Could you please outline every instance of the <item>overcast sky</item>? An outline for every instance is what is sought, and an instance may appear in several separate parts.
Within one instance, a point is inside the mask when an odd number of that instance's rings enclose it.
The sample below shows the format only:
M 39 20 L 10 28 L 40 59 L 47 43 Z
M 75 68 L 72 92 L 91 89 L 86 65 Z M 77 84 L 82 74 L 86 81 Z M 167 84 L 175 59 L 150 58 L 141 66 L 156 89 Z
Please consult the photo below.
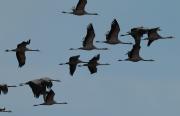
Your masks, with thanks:
M 82 17 L 71 15 L 61 14 L 61 11 L 70 11 L 72 7 L 79 1 L 76 0 L 0 0 L 0 55 L 0 83 L 6 83 L 10 85 L 17 85 L 20 83 L 46 76 L 56 79 L 60 79 L 62 83 L 54 83 L 52 89 L 56 92 L 55 100 L 61 102 L 68 102 L 68 105 L 58 105 L 33 107 L 33 105 L 43 102 L 42 98 L 38 99 L 34 98 L 30 88 L 26 86 L 15 88 L 10 88 L 8 95 L 0 95 L 0 107 L 5 107 L 13 111 L 12 113 L 1 113 L 0 115 L 6 116 L 37 115 L 50 116 L 48 115 L 77 116 L 129 116 L 180 116 L 180 81 L 179 77 L 180 55 L 178 51 L 180 48 L 180 39 L 179 26 L 180 16 L 178 11 L 180 10 L 179 6 L 180 0 L 89 0 L 86 9 L 90 12 L 96 12 L 100 14 L 99 16 L 82 16 Z M 156 41 L 149 47 L 147 47 L 147 41 L 142 41 L 141 46 L 142 46 L 140 54 L 143 58 L 157 60 L 154 62 L 140 62 L 136 63 L 128 62 L 117 62 L 118 59 L 124 59 L 128 57 L 124 54 L 133 47 L 130 45 L 114 45 L 116 46 L 94 43 L 98 47 L 108 47 L 109 51 L 70 51 L 67 49 L 81 47 L 81 42 L 86 33 L 86 28 L 89 23 L 93 23 L 96 34 L 95 40 L 105 40 L 105 34 L 110 28 L 110 24 L 115 17 L 119 23 L 122 34 L 128 31 L 133 27 L 139 26 L 152 27 L 161 27 L 162 31 L 159 33 L 163 36 L 175 36 L 174 40 L 160 40 Z M 68 66 L 59 66 L 58 64 L 67 61 L 70 56 L 77 55 L 81 55 L 80 59 L 87 61 L 92 57 L 98 53 L 102 54 L 99 62 L 108 63 L 112 65 L 98 67 L 98 73 L 91 75 L 86 67 L 77 69 L 73 77 L 70 76 Z M 18 68 L 18 63 L 16 59 L 15 53 L 5 53 L 4 49 L 16 48 L 17 44 L 23 41 L 27 41 L 31 37 L 31 42 L 29 48 L 42 50 L 39 53 L 33 52 L 26 53 L 27 59 L 26 63 L 22 68 Z M 125 42 L 134 42 L 131 37 L 118 37 Z

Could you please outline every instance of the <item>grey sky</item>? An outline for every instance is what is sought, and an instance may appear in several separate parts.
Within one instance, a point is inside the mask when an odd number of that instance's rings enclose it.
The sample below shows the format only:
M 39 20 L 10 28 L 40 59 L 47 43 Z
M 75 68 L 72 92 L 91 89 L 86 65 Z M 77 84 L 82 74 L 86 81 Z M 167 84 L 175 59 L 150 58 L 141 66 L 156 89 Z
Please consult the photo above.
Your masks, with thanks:
M 55 83 L 52 89 L 56 92 L 55 101 L 67 101 L 68 105 L 55 105 L 48 107 L 33 107 L 33 104 L 41 103 L 43 98 L 35 99 L 29 87 L 27 86 L 10 89 L 8 95 L 0 95 L 0 107 L 5 105 L 7 109 L 11 109 L 14 113 L 3 113 L 0 115 L 9 116 L 32 115 L 42 115 L 47 116 L 52 115 L 70 115 L 79 116 L 83 115 L 90 116 L 98 116 L 102 115 L 107 116 L 133 116 L 180 116 L 180 81 L 179 77 L 180 55 L 178 51 L 180 48 L 179 44 L 180 40 L 179 27 L 180 15 L 178 14 L 180 1 L 176 0 L 108 0 L 104 1 L 98 0 L 89 0 L 86 9 L 90 12 L 96 12 L 100 14 L 99 16 L 86 16 L 80 17 L 71 15 L 61 14 L 61 11 L 70 11 L 72 6 L 76 5 L 79 0 L 13 0 L 1 0 L 0 5 L 0 60 L 0 83 L 16 84 L 45 76 L 62 80 L 62 83 Z M 95 40 L 101 40 L 105 39 L 105 34 L 110 28 L 113 18 L 116 18 L 120 25 L 122 34 L 130 30 L 131 27 L 139 26 L 152 27 L 160 26 L 162 30 L 160 34 L 164 36 L 169 35 L 175 36 L 174 40 L 159 40 L 153 43 L 151 47 L 146 47 L 147 41 L 141 41 L 142 48 L 140 53 L 142 57 L 149 59 L 155 59 L 155 62 L 140 62 L 136 63 L 126 62 L 117 62 L 118 59 L 124 59 L 128 56 L 123 55 L 133 46 L 125 45 L 118 45 L 114 46 L 95 43 L 97 47 L 107 47 L 111 49 L 107 51 L 69 51 L 68 48 L 77 48 L 81 46 L 81 42 L 86 33 L 86 27 L 92 21 L 96 34 Z M 109 66 L 103 66 L 98 68 L 98 73 L 91 76 L 87 68 L 78 68 L 72 78 L 69 74 L 68 66 L 59 66 L 58 64 L 62 62 L 66 62 L 70 56 L 80 54 L 82 60 L 86 61 L 98 53 L 101 54 L 100 62 L 112 64 Z M 10 48 L 15 48 L 17 44 L 31 37 L 31 43 L 29 47 L 34 49 L 38 48 L 42 51 L 39 53 L 27 53 L 27 61 L 25 66 L 19 69 L 17 61 L 14 53 L 5 53 L 4 50 Z M 133 42 L 132 37 L 120 37 L 121 41 Z

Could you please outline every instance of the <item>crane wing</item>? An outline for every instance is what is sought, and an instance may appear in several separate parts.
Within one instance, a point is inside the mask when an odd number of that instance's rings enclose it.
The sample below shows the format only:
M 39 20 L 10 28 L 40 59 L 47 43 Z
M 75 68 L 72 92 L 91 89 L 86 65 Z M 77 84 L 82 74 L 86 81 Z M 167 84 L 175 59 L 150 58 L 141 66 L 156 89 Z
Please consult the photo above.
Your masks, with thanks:
M 76 10 L 85 10 L 85 7 L 87 3 L 87 0 L 79 0 L 79 1 L 76 7 Z
M 8 92 L 8 88 L 6 84 L 2 85 L 0 85 L 0 95 L 2 90 L 3 94 L 7 94 Z
M 139 44 L 135 44 L 134 46 L 133 44 L 133 47 L 131 51 L 129 52 L 128 53 L 128 57 L 130 58 L 134 58 L 139 57 L 139 53 L 140 49 L 141 48 Z
M 54 99 L 55 94 L 53 90 L 52 89 L 48 92 L 47 93 L 47 94 L 45 98 L 45 102 L 53 101 Z
M 69 69 L 70 67 L 69 71 L 70 69 L 70 75 L 72 75 L 72 77 L 76 69 L 77 65 L 78 64 L 69 64 Z
M 98 72 L 97 71 L 97 67 L 96 66 L 88 65 L 88 68 L 91 74 Z
M 158 33 L 156 29 L 151 29 L 153 30 L 149 30 L 148 33 L 148 46 L 150 46 L 154 40 L 156 40 L 160 38 L 162 38 Z
M 88 62 L 92 62 L 96 61 L 97 62 L 100 58 L 100 54 L 99 54 L 95 56 Z
M 24 47 L 25 49 L 26 45 L 29 45 L 31 41 L 30 38 L 28 41 L 24 41 L 18 44 L 17 47 L 17 48 L 21 48 Z
M 93 46 L 93 41 L 95 37 L 95 34 L 94 29 L 92 24 L 90 23 L 87 28 L 87 33 L 84 39 L 83 43 L 83 47 L 88 47 L 91 46 L 89 47 Z
M 26 58 L 25 53 L 25 51 L 18 51 L 17 50 L 16 55 L 19 65 L 19 67 L 23 67 L 21 66 L 25 65 Z
M 111 30 L 107 33 L 106 38 L 107 42 L 108 41 L 111 39 L 118 39 L 118 35 L 120 31 L 120 27 L 116 19 L 114 19 L 111 25 Z

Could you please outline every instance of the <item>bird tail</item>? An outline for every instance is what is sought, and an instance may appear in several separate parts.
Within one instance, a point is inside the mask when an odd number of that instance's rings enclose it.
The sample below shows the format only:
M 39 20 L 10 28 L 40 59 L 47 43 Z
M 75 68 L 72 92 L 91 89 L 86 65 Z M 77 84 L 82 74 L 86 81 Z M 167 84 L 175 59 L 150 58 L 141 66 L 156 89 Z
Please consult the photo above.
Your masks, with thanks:
M 128 33 L 127 34 L 123 34 L 120 36 L 126 36 L 131 34 Z

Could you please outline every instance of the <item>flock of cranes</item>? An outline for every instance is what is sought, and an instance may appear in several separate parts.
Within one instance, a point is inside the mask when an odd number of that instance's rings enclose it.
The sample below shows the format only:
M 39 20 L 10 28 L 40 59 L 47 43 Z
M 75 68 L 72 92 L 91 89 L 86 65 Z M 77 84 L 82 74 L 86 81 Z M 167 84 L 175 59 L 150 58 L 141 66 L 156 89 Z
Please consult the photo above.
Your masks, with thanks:
M 128 58 L 123 60 L 121 59 L 117 60 L 119 61 L 130 61 L 134 62 L 143 61 L 155 61 L 152 59 L 143 59 L 140 55 L 141 44 L 141 40 L 146 40 L 148 41 L 147 46 L 150 46 L 155 40 L 162 39 L 168 39 L 175 38 L 171 36 L 165 37 L 159 35 L 158 31 L 160 31 L 160 27 L 151 28 L 139 27 L 135 27 L 125 34 L 120 34 L 121 37 L 129 35 L 133 37 L 134 41 L 135 42 L 124 42 L 119 39 L 120 27 L 117 20 L 115 19 L 111 22 L 111 26 L 110 31 L 106 32 L 106 37 L 104 41 L 96 41 L 96 43 L 104 43 L 113 45 L 122 44 L 132 45 L 132 49 L 128 52 L 125 54 L 129 57 Z M 35 98 L 40 98 L 38 97 L 43 96 L 43 98 L 44 102 L 40 104 L 35 104 L 34 106 L 44 105 L 63 104 L 67 104 L 67 102 L 57 102 L 54 100 L 55 92 L 52 90 L 53 82 L 62 82 L 59 80 L 57 80 L 46 77 L 42 78 L 28 81 L 24 83 L 19 84 L 19 86 L 22 86 L 29 85 Z M 100 54 L 97 54 L 92 58 L 88 61 L 84 61 L 80 60 L 80 55 L 72 56 L 70 57 L 68 62 L 58 64 L 61 65 L 69 65 L 69 72 L 72 77 L 78 67 L 88 67 L 90 74 L 93 74 L 97 72 L 97 66 L 102 65 L 111 65 L 107 63 L 99 63 L 100 58 Z M 78 48 L 70 48 L 70 50 L 88 50 L 86 51 L 95 50 L 108 50 L 108 48 L 99 48 L 94 45 L 95 31 L 92 23 L 90 23 L 87 27 L 87 32 L 82 43 L 82 47 Z M 24 41 L 18 44 L 16 48 L 14 49 L 8 49 L 4 51 L 9 52 L 16 52 L 16 56 L 18 63 L 19 68 L 24 66 L 26 61 L 26 57 L 25 52 L 28 51 L 34 51 L 38 52 L 41 50 L 37 49 L 31 49 L 27 47 L 31 42 L 30 38 L 28 41 Z M 99 15 L 96 13 L 90 13 L 86 12 L 85 7 L 87 3 L 87 0 L 79 0 L 77 6 L 72 8 L 72 12 L 67 12 L 63 11 L 62 13 L 66 13 L 75 15 L 79 16 L 86 15 Z M 0 95 L 2 94 L 1 93 L 6 94 L 8 93 L 8 88 L 15 87 L 19 87 L 14 85 L 1 84 L 0 86 Z M 4 108 L 0 108 L 0 112 L 11 112 L 11 110 L 6 110 L 5 106 Z M 147 37 L 147 38 L 142 39 L 142 38 L 146 33 Z

